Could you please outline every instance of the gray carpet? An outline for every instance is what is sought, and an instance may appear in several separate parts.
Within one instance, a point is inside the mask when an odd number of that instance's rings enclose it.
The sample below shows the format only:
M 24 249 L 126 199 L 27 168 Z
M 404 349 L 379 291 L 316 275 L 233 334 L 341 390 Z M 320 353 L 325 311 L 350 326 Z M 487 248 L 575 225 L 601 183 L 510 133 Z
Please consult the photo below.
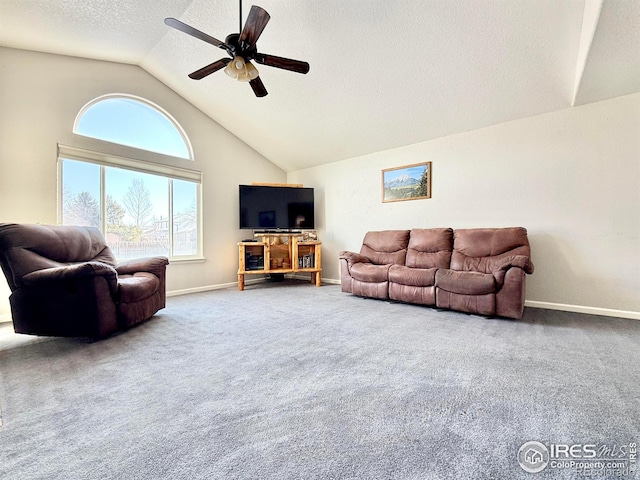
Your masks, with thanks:
M 130 331 L 96 343 L 81 340 L 25 337 L 17 342 L 0 341 L 0 479 L 65 479 L 517 479 L 584 478 L 569 469 L 548 469 L 536 474 L 524 472 L 516 460 L 519 447 L 526 442 L 622 445 L 640 441 L 640 322 L 528 308 L 520 321 L 496 319 L 356 297 L 341 293 L 338 285 L 315 287 L 304 281 L 251 285 L 243 293 L 232 289 L 168 298 L 168 307 L 150 321 Z

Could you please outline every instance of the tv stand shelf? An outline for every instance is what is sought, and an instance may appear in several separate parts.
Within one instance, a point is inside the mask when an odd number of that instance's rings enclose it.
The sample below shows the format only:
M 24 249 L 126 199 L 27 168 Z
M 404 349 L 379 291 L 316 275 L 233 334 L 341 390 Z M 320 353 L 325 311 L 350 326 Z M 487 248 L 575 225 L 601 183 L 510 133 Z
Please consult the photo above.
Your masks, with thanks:
M 307 241 L 302 239 L 303 233 L 255 233 L 256 241 L 243 241 L 238 243 L 239 253 L 238 290 L 244 290 L 245 275 L 264 274 L 310 273 L 312 283 L 319 287 L 321 286 L 321 242 L 315 241 Z

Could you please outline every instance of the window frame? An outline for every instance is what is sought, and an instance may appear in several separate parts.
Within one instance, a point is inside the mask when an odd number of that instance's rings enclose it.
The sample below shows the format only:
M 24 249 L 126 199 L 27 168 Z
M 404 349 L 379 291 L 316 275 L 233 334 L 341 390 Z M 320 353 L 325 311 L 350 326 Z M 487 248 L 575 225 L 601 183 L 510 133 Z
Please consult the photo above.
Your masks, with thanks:
M 117 168 L 160 176 L 169 179 L 169 213 L 168 217 L 169 225 L 169 251 L 167 255 L 172 262 L 187 262 L 204 260 L 203 253 L 203 241 L 202 184 L 202 172 L 184 168 L 127 157 L 60 144 L 57 145 L 57 171 L 58 183 L 57 208 L 58 224 L 63 222 L 63 189 L 64 183 L 62 166 L 65 159 L 100 165 L 100 229 L 104 236 L 106 232 L 106 198 L 108 194 L 105 183 L 105 167 Z M 174 236 L 173 225 L 173 193 L 172 180 L 181 180 L 196 183 L 197 235 L 197 252 L 193 255 L 173 255 Z M 172 157 L 176 160 L 185 161 L 182 157 Z M 156 154 L 167 157 L 167 154 Z M 131 150 L 135 147 L 126 147 Z

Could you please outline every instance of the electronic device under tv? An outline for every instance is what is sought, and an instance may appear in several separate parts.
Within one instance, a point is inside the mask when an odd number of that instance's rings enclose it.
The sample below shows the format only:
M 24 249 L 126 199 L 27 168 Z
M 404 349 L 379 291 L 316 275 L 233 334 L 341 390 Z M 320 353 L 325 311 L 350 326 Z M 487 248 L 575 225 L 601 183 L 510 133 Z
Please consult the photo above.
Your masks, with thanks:
M 239 185 L 239 229 L 248 229 L 264 231 L 315 229 L 314 213 L 314 189 L 309 187 L 290 187 L 251 185 Z

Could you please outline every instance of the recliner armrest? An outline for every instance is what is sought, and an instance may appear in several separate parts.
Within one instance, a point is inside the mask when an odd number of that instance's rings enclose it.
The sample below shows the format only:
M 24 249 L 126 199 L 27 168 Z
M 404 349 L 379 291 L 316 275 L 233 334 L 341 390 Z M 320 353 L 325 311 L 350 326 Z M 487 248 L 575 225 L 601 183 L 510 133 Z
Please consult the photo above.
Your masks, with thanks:
M 127 274 L 132 274 L 140 272 L 145 272 L 152 273 L 159 277 L 164 274 L 166 267 L 169 263 L 168 258 L 161 256 L 154 257 L 148 257 L 129 260 L 119 263 L 115 268 L 118 274 L 124 275 Z
M 71 281 L 79 279 L 86 279 L 92 277 L 104 277 L 107 281 L 111 291 L 117 290 L 117 274 L 115 269 L 111 266 L 104 263 L 91 261 L 93 262 L 87 262 L 57 267 L 43 269 L 32 272 L 26 275 L 22 279 L 24 285 L 33 286 L 38 286 L 45 285 L 62 281 Z
M 371 263 L 370 259 L 367 257 L 358 253 L 351 252 L 347 251 L 341 251 L 339 254 L 339 258 L 347 261 L 349 268 L 351 268 L 354 264 L 359 263 Z
M 514 267 L 523 269 L 525 273 L 530 274 L 534 273 L 534 266 L 530 258 L 524 255 L 513 255 L 504 258 L 493 268 L 492 272 L 498 284 L 502 286 L 507 269 L 508 270 Z

